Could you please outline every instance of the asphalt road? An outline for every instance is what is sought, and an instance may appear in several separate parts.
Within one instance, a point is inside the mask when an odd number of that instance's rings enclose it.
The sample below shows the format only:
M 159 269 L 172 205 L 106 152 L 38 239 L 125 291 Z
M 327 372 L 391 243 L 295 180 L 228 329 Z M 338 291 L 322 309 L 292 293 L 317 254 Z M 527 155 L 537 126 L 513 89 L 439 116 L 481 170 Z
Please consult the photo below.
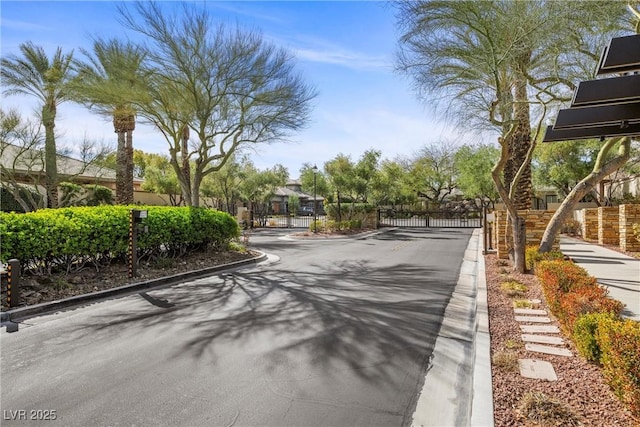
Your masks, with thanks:
M 399 230 L 362 239 L 294 240 L 279 239 L 276 231 L 251 235 L 250 245 L 271 255 L 267 262 L 207 278 L 102 302 L 52 315 L 35 317 L 21 322 L 19 333 L 0 333 L 2 425 L 129 426 L 401 426 L 411 422 L 446 306 L 456 284 L 464 252 L 472 230 L 457 229 Z

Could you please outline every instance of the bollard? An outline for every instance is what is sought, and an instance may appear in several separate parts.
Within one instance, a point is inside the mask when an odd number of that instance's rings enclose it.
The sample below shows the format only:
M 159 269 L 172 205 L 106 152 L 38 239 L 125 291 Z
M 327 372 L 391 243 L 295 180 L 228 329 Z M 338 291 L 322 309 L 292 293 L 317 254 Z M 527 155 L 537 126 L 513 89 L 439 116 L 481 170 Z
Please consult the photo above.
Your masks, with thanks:
M 9 308 L 15 307 L 19 305 L 20 299 L 20 265 L 19 260 L 15 259 L 8 260 L 7 275 L 7 304 Z

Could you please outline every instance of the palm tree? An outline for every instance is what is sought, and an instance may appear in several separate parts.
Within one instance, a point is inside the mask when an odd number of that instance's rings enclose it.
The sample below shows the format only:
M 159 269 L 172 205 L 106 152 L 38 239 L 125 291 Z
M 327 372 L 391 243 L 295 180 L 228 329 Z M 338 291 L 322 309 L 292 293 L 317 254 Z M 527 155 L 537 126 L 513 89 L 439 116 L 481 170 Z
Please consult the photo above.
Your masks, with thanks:
M 47 196 L 47 207 L 58 207 L 57 170 L 57 154 L 54 130 L 57 108 L 61 103 L 69 99 L 68 84 L 72 76 L 71 64 L 73 53 L 64 54 L 59 46 L 52 58 L 48 57 L 42 47 L 34 45 L 31 41 L 18 46 L 23 56 L 10 55 L 0 60 L 1 72 L 5 95 L 27 95 L 36 97 L 41 102 L 41 120 L 45 130 L 45 185 Z
M 145 98 L 145 72 L 143 68 L 146 53 L 140 46 L 114 39 L 105 40 L 98 38 L 93 42 L 93 52 L 81 49 L 86 61 L 73 61 L 78 73 L 72 85 L 74 99 L 100 114 L 112 118 L 115 132 L 118 136 L 116 176 L 116 203 L 127 204 L 133 203 L 133 133 L 136 121 L 136 102 Z

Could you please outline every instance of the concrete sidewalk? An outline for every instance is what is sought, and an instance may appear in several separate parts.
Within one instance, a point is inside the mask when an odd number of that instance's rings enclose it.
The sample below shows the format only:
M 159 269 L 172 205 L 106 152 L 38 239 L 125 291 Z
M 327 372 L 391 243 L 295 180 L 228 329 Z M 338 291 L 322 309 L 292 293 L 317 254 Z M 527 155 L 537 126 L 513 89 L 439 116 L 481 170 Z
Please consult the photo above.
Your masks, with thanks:
M 597 278 L 598 283 L 607 287 L 609 291 L 609 296 L 624 303 L 626 306 L 622 313 L 623 317 L 630 318 L 640 322 L 640 260 L 603 247 L 596 244 L 588 243 L 578 239 L 561 236 L 560 241 L 560 250 L 575 262 L 589 272 L 589 274 Z

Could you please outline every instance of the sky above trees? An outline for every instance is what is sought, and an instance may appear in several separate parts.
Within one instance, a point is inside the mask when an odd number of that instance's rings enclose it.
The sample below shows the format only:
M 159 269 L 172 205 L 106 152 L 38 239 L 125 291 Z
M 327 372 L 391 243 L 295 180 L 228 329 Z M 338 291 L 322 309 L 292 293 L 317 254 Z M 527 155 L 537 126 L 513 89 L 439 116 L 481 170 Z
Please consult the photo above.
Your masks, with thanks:
M 393 8 L 384 2 L 231 2 L 197 1 L 191 3 L 208 9 L 217 20 L 261 31 L 266 40 L 293 52 L 297 59 L 297 68 L 305 80 L 318 90 L 309 126 L 290 138 L 291 142 L 262 147 L 250 155 L 258 168 L 267 168 L 279 163 L 287 167 L 291 176 L 296 177 L 303 164 L 310 163 L 321 165 L 341 152 L 355 159 L 371 147 L 380 150 L 383 158 L 409 155 L 424 146 L 445 141 L 452 143 L 475 142 L 481 138 L 477 135 L 468 135 L 462 138 L 436 118 L 435 113 L 416 100 L 409 81 L 393 71 L 397 36 Z M 116 2 L 82 2 L 56 1 L 34 2 L 2 1 L 1 50 L 3 56 L 17 52 L 19 44 L 29 40 L 53 53 L 58 45 L 65 51 L 73 50 L 79 55 L 79 48 L 90 48 L 92 37 L 137 36 L 126 32 L 117 20 Z M 99 142 L 116 143 L 111 122 L 76 104 L 68 103 L 61 106 L 56 130 L 61 134 L 60 145 L 72 146 L 86 136 Z M 166 154 L 168 146 L 159 133 L 151 127 L 140 126 L 136 128 L 135 147 L 146 152 Z M 18 107 L 25 115 L 32 115 L 33 100 L 17 97 L 3 99 L 4 108 Z M 163 8 L 177 7 L 179 2 L 160 2 Z

